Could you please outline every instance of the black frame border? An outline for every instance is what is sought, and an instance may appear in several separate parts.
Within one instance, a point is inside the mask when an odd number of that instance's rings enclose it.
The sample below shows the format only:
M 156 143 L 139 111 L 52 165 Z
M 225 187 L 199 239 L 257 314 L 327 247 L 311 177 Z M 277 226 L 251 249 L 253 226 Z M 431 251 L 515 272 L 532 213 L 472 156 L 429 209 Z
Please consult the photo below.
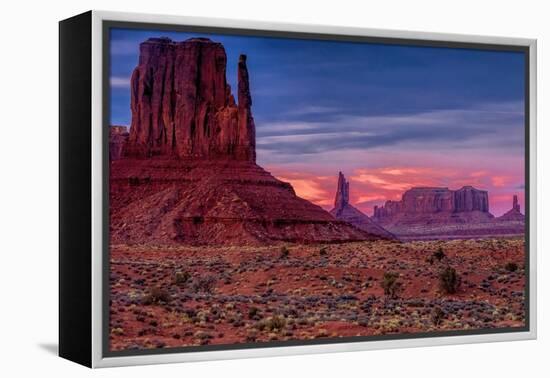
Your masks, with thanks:
M 59 356 L 88 367 L 92 367 L 92 272 L 90 264 L 92 257 L 91 235 L 92 219 L 91 157 L 92 153 L 91 133 L 92 129 L 92 12 L 90 11 L 59 22 L 59 309 Z
M 102 284 L 102 358 L 118 357 L 217 351 L 238 350 L 347 343 L 444 337 L 530 332 L 530 244 L 530 129 L 530 46 L 508 44 L 473 42 L 461 42 L 408 38 L 381 37 L 271 30 L 156 23 L 108 20 L 102 20 L 102 126 L 103 144 L 102 148 L 103 176 L 103 228 L 102 233 L 103 237 L 102 250 L 103 255 Z M 109 343 L 109 274 L 110 270 L 109 223 L 109 148 L 110 104 L 110 32 L 111 28 L 231 35 L 256 37 L 335 41 L 408 46 L 495 51 L 520 52 L 524 54 L 524 89 L 525 169 L 525 249 L 525 325 L 521 327 L 489 328 L 484 329 L 426 332 L 410 334 L 400 334 L 369 336 L 360 336 L 304 340 L 296 340 L 214 345 L 178 347 L 155 349 L 111 351 Z

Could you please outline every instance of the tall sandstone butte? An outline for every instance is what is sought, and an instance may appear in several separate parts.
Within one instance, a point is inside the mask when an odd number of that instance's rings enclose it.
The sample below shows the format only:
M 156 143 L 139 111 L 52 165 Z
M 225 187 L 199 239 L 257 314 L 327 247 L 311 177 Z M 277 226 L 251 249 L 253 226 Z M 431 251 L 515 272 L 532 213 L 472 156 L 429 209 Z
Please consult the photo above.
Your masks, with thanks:
M 167 38 L 152 38 L 140 44 L 139 63 L 132 74 L 131 83 L 131 104 L 132 120 L 129 141 L 125 152 L 125 156 L 143 158 L 160 155 L 181 158 L 227 158 L 255 162 L 255 128 L 251 110 L 252 103 L 245 55 L 240 56 L 238 66 L 238 104 L 236 104 L 229 85 L 226 80 L 226 53 L 221 43 L 216 43 L 204 38 L 195 38 L 182 42 L 174 42 Z
M 339 172 L 339 174 L 335 199 L 334 207 L 330 212 L 334 217 L 349 223 L 356 227 L 369 233 L 387 239 L 397 239 L 394 235 L 376 223 L 365 214 L 353 206 L 349 202 L 349 183 L 342 172 Z
M 245 55 L 241 55 L 238 64 L 238 105 L 226 80 L 226 54 L 222 45 L 203 38 L 195 38 L 177 43 L 165 38 L 154 38 L 141 43 L 139 63 L 131 78 L 131 102 L 132 120 L 130 134 L 121 159 L 111 161 L 110 178 L 110 234 L 112 243 L 143 244 L 165 244 L 180 243 L 203 244 L 268 244 L 276 242 L 337 242 L 378 239 L 379 237 L 354 227 L 346 222 L 336 219 L 320 207 L 296 196 L 292 186 L 275 178 L 255 163 L 255 126 L 251 111 L 252 101 Z

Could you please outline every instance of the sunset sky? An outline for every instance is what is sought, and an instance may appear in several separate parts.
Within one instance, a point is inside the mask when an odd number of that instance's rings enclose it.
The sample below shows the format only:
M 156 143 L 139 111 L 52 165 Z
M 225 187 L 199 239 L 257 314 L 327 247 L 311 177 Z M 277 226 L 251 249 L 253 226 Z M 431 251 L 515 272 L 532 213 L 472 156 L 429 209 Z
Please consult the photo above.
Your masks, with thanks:
M 490 211 L 497 216 L 512 208 L 512 194 L 518 194 L 523 213 L 524 204 L 524 58 L 522 53 L 358 43 L 187 33 L 146 30 L 112 29 L 111 37 L 111 125 L 129 125 L 131 121 L 129 84 L 131 73 L 138 61 L 139 43 L 151 37 L 167 36 L 177 41 L 195 37 L 208 37 L 223 44 L 226 50 L 228 80 L 235 94 L 238 55 L 247 54 L 257 138 L 257 159 L 259 164 L 280 179 L 291 183 L 298 195 L 330 210 L 333 204 L 338 172 L 342 171 L 349 178 L 351 203 L 371 216 L 373 205 L 381 205 L 387 200 L 399 200 L 404 191 L 415 186 L 440 186 L 456 189 L 468 184 L 489 191 Z

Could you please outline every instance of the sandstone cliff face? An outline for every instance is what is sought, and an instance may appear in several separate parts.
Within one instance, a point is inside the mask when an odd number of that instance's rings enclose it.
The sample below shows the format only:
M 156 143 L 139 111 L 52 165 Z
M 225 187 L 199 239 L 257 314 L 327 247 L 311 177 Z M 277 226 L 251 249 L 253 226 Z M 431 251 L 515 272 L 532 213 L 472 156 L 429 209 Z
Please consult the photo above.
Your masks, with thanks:
M 349 183 L 341 171 L 339 175 L 335 200 L 335 207 L 330 212 L 335 218 L 349 223 L 359 229 L 386 239 L 395 239 L 394 235 L 376 223 L 360 210 L 349 204 Z
M 132 121 L 130 135 L 124 154 L 129 157 L 145 158 L 159 155 L 180 158 L 228 158 L 255 162 L 255 145 L 254 122 L 251 112 L 251 99 L 246 61 L 246 56 L 241 55 L 238 65 L 238 104 L 236 104 L 226 79 L 226 54 L 223 46 L 208 39 L 196 38 L 181 42 L 174 42 L 167 38 L 151 38 L 140 45 L 139 63 L 131 77 L 131 103 Z
M 470 186 L 466 186 L 454 192 L 454 212 L 464 212 L 479 211 L 484 213 L 488 213 L 489 211 L 488 192 L 486 191 L 476 189 Z

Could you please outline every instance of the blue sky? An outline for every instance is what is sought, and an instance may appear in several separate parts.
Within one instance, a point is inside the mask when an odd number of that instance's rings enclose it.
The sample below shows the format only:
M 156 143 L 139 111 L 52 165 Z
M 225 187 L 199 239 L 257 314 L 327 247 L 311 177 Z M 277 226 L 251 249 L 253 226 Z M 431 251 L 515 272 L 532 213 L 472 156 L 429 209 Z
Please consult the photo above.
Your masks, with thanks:
M 482 170 L 493 171 L 502 165 L 513 165 L 515 180 L 508 188 L 521 187 L 524 146 L 524 58 L 523 53 L 359 43 L 172 32 L 149 30 L 111 29 L 111 123 L 129 125 L 131 120 L 130 109 L 129 78 L 138 61 L 139 43 L 151 37 L 167 36 L 177 41 L 199 36 L 221 42 L 226 49 L 228 82 L 235 91 L 236 85 L 237 62 L 239 54 L 247 53 L 254 115 L 257 131 L 258 159 L 260 164 L 287 172 L 292 171 L 309 173 L 319 176 L 346 168 L 351 176 L 359 169 L 380 169 L 391 166 L 418 166 L 445 164 L 451 169 L 462 170 L 475 163 Z

